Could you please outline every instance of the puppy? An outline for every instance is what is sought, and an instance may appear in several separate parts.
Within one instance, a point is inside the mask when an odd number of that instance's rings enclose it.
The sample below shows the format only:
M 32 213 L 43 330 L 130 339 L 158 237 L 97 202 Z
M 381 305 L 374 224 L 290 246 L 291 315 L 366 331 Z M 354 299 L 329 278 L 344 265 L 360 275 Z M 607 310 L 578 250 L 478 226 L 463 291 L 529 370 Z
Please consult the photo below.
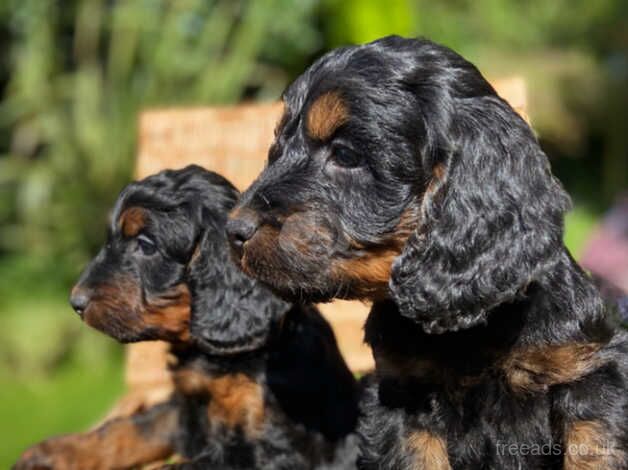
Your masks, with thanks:
M 284 298 L 325 301 L 335 297 L 365 299 L 375 302 L 365 327 L 366 341 L 373 347 L 377 378 L 368 391 L 359 428 L 363 441 L 360 468 L 378 469 L 628 469 L 627 336 L 616 327 L 591 280 L 574 261 L 563 244 L 564 217 L 571 200 L 551 173 L 549 162 L 528 125 L 494 90 L 473 65 L 451 50 L 426 40 L 388 37 L 366 45 L 336 49 L 315 62 L 284 94 L 285 113 L 278 125 L 266 168 L 242 197 L 227 226 L 234 257 L 245 272 L 264 282 Z
M 125 418 L 111 420 L 92 432 L 49 439 L 24 452 L 15 469 L 110 469 L 129 468 L 179 455 L 184 459 L 176 468 L 277 469 L 354 468 L 357 451 L 356 438 L 352 435 L 357 419 L 357 385 L 339 352 L 332 330 L 313 305 L 287 304 L 236 269 L 229 259 L 224 227 L 228 213 L 238 198 L 237 190 L 222 177 L 194 165 L 178 171 L 165 171 L 125 187 L 115 204 L 105 246 L 91 262 L 72 291 L 71 305 L 86 323 L 120 341 L 166 340 L 172 343 L 175 392 L 167 402 Z

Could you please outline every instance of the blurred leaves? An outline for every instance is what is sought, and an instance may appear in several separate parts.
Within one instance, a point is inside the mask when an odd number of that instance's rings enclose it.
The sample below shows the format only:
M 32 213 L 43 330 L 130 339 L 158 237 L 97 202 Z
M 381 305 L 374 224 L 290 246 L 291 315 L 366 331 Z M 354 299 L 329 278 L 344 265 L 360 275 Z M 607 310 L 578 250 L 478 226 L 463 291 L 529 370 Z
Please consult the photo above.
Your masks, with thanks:
M 131 179 L 134 159 L 137 113 L 146 106 L 215 104 L 278 96 L 291 77 L 290 68 L 301 68 L 307 55 L 320 46 L 320 37 L 310 22 L 314 1 L 291 2 L 286 0 L 253 1 L 159 0 L 77 0 L 60 2 L 52 0 L 9 0 L 0 11 L 0 22 L 10 31 L 10 76 L 0 103 L 0 129 L 11 136 L 0 160 L 0 253 L 23 253 L 57 260 L 60 275 L 72 278 L 103 239 L 106 213 L 120 188 Z M 282 49 L 291 51 L 283 61 Z
M 416 3 L 405 0 L 390 0 L 386 1 L 372 0 L 326 0 L 323 5 L 325 20 L 324 24 L 331 47 L 349 44 L 356 44 L 368 42 L 393 33 L 398 35 L 407 36 L 416 35 L 417 10 Z

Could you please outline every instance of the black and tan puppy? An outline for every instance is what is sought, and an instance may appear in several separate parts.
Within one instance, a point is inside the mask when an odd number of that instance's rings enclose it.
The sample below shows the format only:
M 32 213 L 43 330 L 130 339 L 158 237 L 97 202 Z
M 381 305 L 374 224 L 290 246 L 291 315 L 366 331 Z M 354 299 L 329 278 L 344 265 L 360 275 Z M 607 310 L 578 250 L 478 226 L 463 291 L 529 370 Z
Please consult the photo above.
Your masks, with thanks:
M 278 299 L 255 281 L 242 274 L 230 261 L 224 229 L 228 211 L 234 206 L 239 193 L 226 179 L 194 165 L 179 171 L 166 171 L 131 184 L 122 191 L 114 208 L 106 244 L 85 270 L 72 292 L 71 303 L 86 323 L 123 342 L 159 339 L 170 341 L 177 364 L 173 366 L 176 391 L 169 401 L 126 418 L 114 419 L 92 432 L 49 439 L 26 451 L 15 469 L 109 469 L 130 468 L 179 454 L 185 461 L 176 467 L 200 469 L 279 469 L 354 468 L 358 448 L 352 432 L 357 420 L 357 389 L 355 381 L 339 353 L 332 330 L 313 306 L 292 305 Z
M 628 469 L 628 363 L 626 335 L 615 328 L 594 284 L 570 256 L 562 241 L 564 216 L 570 205 L 569 197 L 551 173 L 549 162 L 528 125 L 493 89 L 474 66 L 452 51 L 429 41 L 390 37 L 369 44 L 334 50 L 313 64 L 284 94 L 285 112 L 278 126 L 267 168 L 244 194 L 227 225 L 233 251 L 243 270 L 266 283 L 287 299 L 326 300 L 336 297 L 368 299 L 375 302 L 366 325 L 366 341 L 373 347 L 378 378 L 367 394 L 360 431 L 364 440 L 360 467 L 376 469 Z

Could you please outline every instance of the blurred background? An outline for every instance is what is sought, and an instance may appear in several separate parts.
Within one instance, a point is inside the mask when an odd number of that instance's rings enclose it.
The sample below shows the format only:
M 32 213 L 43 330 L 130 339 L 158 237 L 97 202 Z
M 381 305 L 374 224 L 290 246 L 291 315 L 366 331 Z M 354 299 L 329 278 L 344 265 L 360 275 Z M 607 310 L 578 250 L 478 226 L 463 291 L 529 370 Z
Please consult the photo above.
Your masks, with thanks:
M 339 45 L 365 42 L 387 34 L 423 35 L 452 47 L 477 64 L 489 79 L 521 74 L 528 84 L 531 121 L 552 161 L 553 169 L 574 198 L 575 207 L 567 219 L 566 243 L 578 258 L 601 216 L 627 190 L 628 182 L 628 3 L 623 0 L 440 0 L 319 0 L 64 0 L 0 0 L 0 437 L 0 468 L 7 468 L 25 446 L 52 434 L 81 430 L 98 420 L 122 391 L 122 348 L 82 324 L 66 303 L 70 286 L 104 238 L 107 213 L 119 190 L 133 177 L 137 113 L 144 107 L 177 105 L 206 105 L 277 99 L 284 87 L 321 53 Z

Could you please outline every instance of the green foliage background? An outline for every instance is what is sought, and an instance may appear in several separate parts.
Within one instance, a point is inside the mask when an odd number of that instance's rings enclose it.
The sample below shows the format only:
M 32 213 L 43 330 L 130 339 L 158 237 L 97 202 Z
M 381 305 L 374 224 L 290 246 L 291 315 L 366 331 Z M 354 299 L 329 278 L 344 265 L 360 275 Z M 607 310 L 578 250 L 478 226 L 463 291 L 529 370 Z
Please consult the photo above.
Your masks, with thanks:
M 121 351 L 119 345 L 84 327 L 65 304 L 69 286 L 103 239 L 106 215 L 120 188 L 132 178 L 137 110 L 151 106 L 224 104 L 247 100 L 277 99 L 284 86 L 324 51 L 341 44 L 365 42 L 387 34 L 424 35 L 453 47 L 479 65 L 489 77 L 521 74 L 528 81 L 532 121 L 559 175 L 575 199 L 576 207 L 568 219 L 566 241 L 577 255 L 602 210 L 628 185 L 628 54 L 628 4 L 621 0 L 553 0 L 444 0 L 437 2 L 425 0 L 0 0 L 0 362 L 0 467 L 7 467 L 26 445 L 51 434 L 81 430 L 98 418 L 121 391 Z

